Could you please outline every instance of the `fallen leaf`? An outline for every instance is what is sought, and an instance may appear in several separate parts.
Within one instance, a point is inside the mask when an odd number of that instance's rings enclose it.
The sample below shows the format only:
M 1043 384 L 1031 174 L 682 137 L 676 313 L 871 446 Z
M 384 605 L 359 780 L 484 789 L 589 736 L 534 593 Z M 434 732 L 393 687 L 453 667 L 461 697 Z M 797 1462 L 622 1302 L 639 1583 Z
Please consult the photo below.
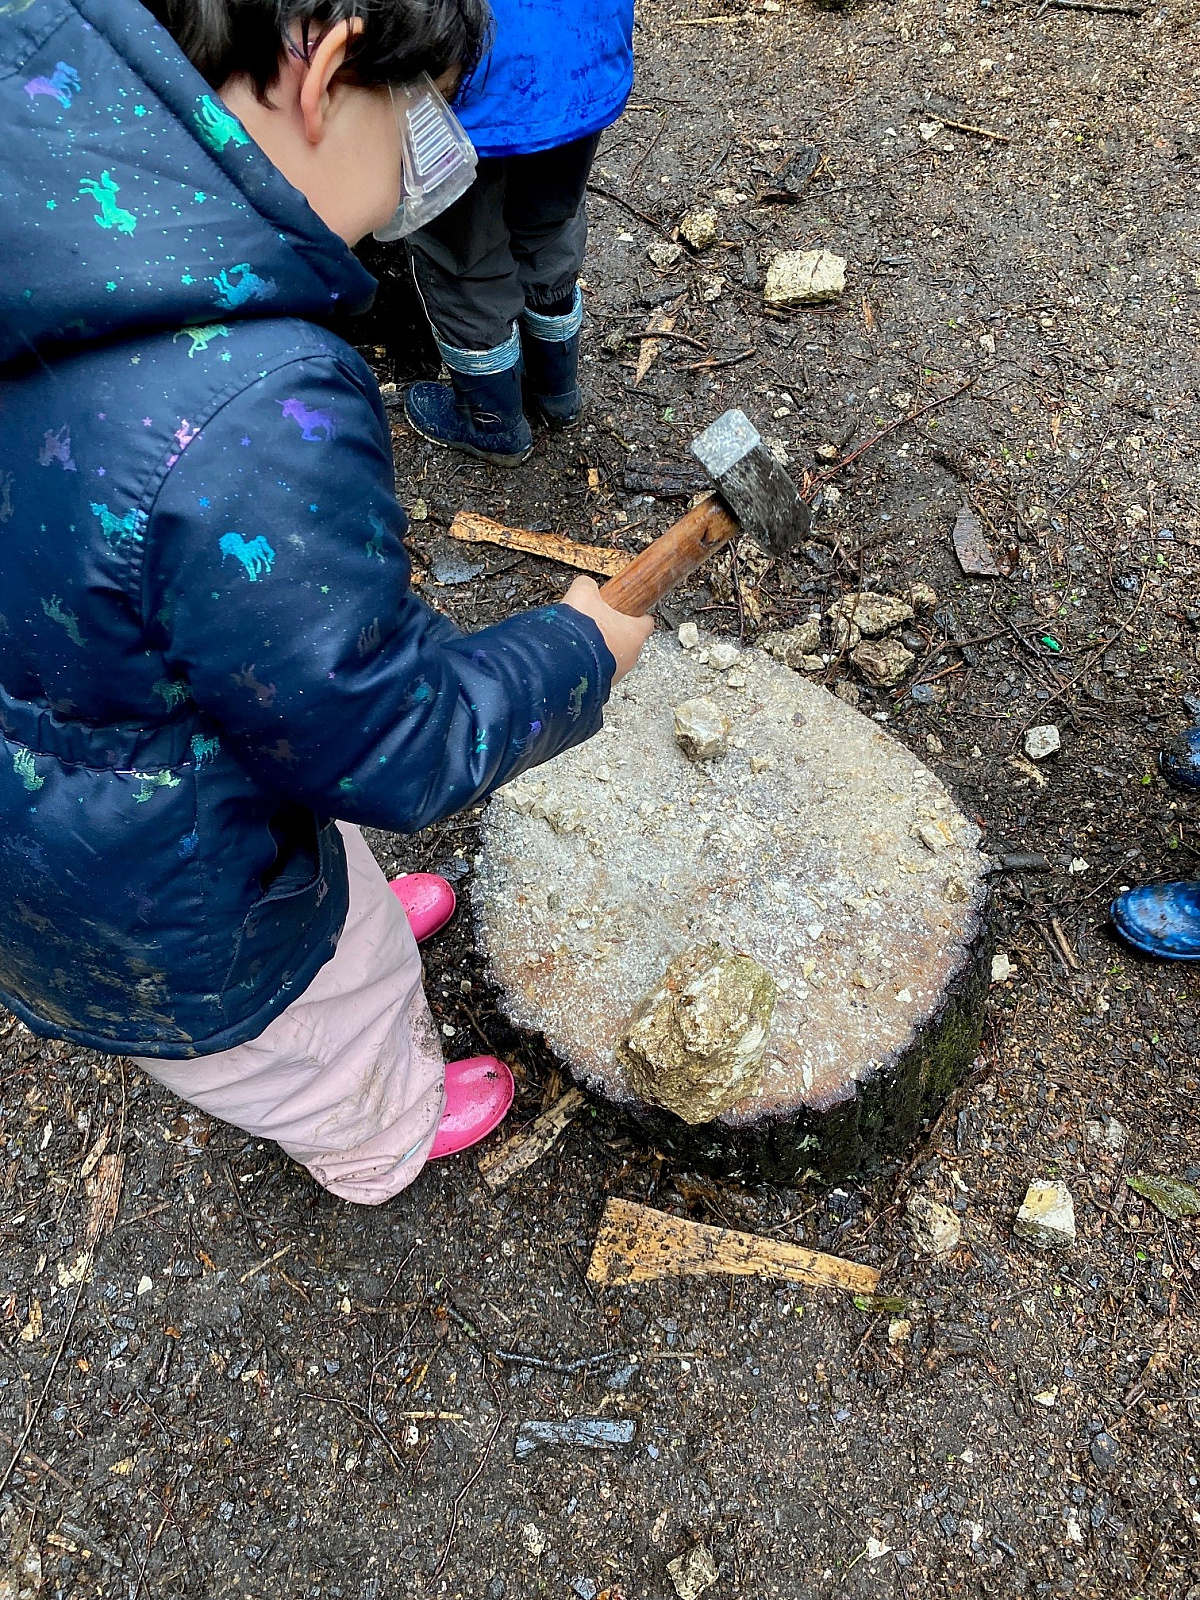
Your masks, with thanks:
M 1169 1220 L 1180 1221 L 1183 1217 L 1200 1215 L 1200 1191 L 1179 1179 L 1168 1176 L 1137 1175 L 1126 1179 L 1129 1188 L 1150 1201 Z
M 19 1336 L 21 1342 L 32 1343 L 42 1337 L 44 1329 L 43 1316 L 40 1301 L 34 1298 L 31 1302 L 28 1320 L 21 1330 Z

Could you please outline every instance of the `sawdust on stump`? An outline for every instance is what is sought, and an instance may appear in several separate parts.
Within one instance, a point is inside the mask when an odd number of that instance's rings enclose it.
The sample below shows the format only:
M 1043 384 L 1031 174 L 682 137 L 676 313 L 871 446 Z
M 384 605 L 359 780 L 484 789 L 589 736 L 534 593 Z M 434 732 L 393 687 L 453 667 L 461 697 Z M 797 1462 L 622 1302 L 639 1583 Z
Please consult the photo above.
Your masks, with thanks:
M 843 1176 L 911 1139 L 975 1053 L 982 1019 L 986 889 L 977 831 L 932 772 L 874 722 L 756 649 L 741 652 L 735 681 L 706 663 L 706 653 L 660 634 L 651 641 L 637 669 L 616 688 L 598 736 L 501 790 L 486 812 L 474 891 L 480 941 L 511 1021 L 543 1035 L 582 1085 L 641 1120 L 661 1146 L 719 1170 L 782 1177 L 812 1168 Z M 617 1049 L 636 1009 L 682 951 L 710 942 L 748 954 L 772 975 L 779 994 L 756 1089 L 696 1128 L 639 1096 Z M 714 700 L 733 728 L 729 754 L 718 763 L 691 762 L 675 742 L 674 707 L 696 696 Z

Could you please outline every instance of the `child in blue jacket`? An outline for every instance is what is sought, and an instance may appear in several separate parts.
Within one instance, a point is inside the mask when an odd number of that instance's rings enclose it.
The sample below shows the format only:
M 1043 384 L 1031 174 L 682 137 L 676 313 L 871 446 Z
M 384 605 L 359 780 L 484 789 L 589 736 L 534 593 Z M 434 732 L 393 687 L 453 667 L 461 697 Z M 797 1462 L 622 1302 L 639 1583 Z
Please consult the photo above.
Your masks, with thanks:
M 476 181 L 460 201 L 409 240 L 414 275 L 450 378 L 449 384 L 423 382 L 412 385 L 404 397 L 407 420 L 422 437 L 498 464 L 511 465 L 523 460 L 533 446 L 528 414 L 556 430 L 576 423 L 583 405 L 577 376 L 583 301 L 578 284 L 587 239 L 586 186 L 600 136 L 623 112 L 633 83 L 633 0 L 490 0 L 495 20 L 492 48 L 460 90 L 454 106 L 480 157 Z
M 368 304 L 375 286 L 348 247 L 394 212 L 401 189 L 401 145 L 390 88 L 429 73 L 448 85 L 478 57 L 488 18 L 475 0 L 155 0 L 154 15 L 135 0 L 29 0 L 0 26 L 0 612 L 0 1000 L 36 1031 L 131 1057 L 175 1092 L 256 1135 L 275 1138 L 336 1194 L 374 1204 L 405 1186 L 429 1156 L 465 1147 L 497 1122 L 512 1095 L 507 1068 L 490 1058 L 443 1067 L 408 920 L 354 825 L 416 831 L 595 732 L 614 676 L 631 665 L 650 627 L 609 610 L 590 581 L 573 584 L 565 601 L 466 636 L 411 594 L 385 414 L 370 370 L 326 323 Z

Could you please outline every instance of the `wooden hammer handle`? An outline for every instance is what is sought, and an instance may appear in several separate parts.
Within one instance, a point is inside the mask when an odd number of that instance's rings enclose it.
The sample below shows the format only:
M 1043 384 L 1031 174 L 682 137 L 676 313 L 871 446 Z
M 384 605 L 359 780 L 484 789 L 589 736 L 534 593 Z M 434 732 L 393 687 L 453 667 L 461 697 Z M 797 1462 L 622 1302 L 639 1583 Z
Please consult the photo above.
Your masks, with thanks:
M 622 572 L 602 586 L 600 595 L 608 605 L 628 616 L 641 617 L 686 577 L 727 543 L 739 530 L 739 525 L 716 495 L 710 495 L 696 505 L 634 559 Z

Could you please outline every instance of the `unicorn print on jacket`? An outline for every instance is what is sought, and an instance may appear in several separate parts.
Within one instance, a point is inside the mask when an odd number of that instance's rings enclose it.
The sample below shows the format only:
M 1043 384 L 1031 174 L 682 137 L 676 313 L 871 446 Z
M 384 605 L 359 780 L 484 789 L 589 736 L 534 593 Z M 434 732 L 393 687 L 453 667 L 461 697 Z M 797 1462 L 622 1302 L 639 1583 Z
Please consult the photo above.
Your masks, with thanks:
M 137 226 L 137 218 L 130 212 L 117 205 L 115 197 L 120 191 L 120 187 L 111 176 L 108 170 L 104 170 L 99 180 L 84 179 L 79 182 L 79 192 L 81 196 L 88 196 L 95 200 L 100 209 L 93 218 L 101 228 L 129 235 L 133 234 Z
M 70 428 L 68 423 L 63 423 L 59 429 L 46 431 L 38 456 L 39 465 L 46 467 L 56 462 L 66 471 L 77 471 L 76 464 L 72 457 Z
M 241 263 L 221 272 L 211 280 L 218 291 L 219 303 L 226 309 L 232 310 L 255 301 L 265 301 L 274 297 L 277 291 L 275 281 L 262 279 L 252 271 L 248 263 Z M 236 283 L 231 280 L 230 273 L 239 275 Z
M 323 410 L 309 408 L 297 397 L 291 397 L 279 403 L 284 416 L 296 422 L 302 431 L 302 439 L 307 442 L 328 442 L 336 437 L 336 420 L 332 414 Z
M 82 85 L 78 72 L 67 63 L 59 61 L 51 75 L 34 77 L 24 85 L 25 92 L 31 99 L 40 96 L 55 98 L 64 109 L 70 108 L 74 94 L 80 92 Z
M 222 554 L 222 562 L 231 555 L 241 564 L 249 581 L 253 582 L 272 572 L 276 552 L 262 535 L 257 535 L 248 541 L 237 531 L 229 531 L 221 537 L 219 544 Z
M 202 142 L 215 154 L 221 154 L 232 144 L 235 148 L 250 144 L 250 137 L 236 118 L 206 94 L 199 100 L 200 109 L 192 114 Z
M 143 529 L 146 519 L 145 513 L 137 508 L 130 508 L 121 519 L 114 515 L 106 504 L 91 503 L 90 510 L 99 521 L 105 538 L 113 548 L 119 548 L 126 538 L 137 544 L 143 541 Z

